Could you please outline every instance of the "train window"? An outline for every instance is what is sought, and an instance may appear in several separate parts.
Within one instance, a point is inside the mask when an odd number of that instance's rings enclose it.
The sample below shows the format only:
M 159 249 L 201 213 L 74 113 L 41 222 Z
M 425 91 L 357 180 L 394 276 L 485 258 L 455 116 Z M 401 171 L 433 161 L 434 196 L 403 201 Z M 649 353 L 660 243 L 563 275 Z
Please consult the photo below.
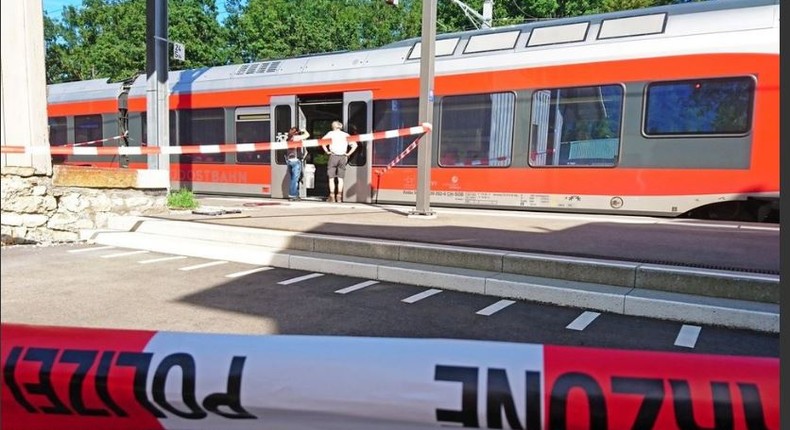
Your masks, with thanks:
M 53 117 L 48 119 L 49 131 L 49 138 L 50 146 L 61 146 L 67 144 L 67 117 Z
M 529 37 L 527 44 L 528 47 L 540 46 L 576 42 L 580 42 L 585 40 L 590 23 L 588 22 L 579 22 L 581 23 L 568 24 L 537 28 L 533 29 Z
M 75 137 L 75 144 L 99 140 L 103 138 L 102 115 L 82 115 L 74 117 Z M 101 142 L 97 142 L 90 145 L 90 146 L 99 145 Z
M 223 109 L 197 109 L 193 110 L 183 110 L 179 111 L 179 126 L 178 130 L 179 136 L 179 145 L 183 146 L 202 145 L 216 145 L 223 144 L 225 140 L 224 134 L 225 126 L 224 113 Z M 225 158 L 225 153 L 216 153 L 212 154 L 190 154 L 181 156 L 181 161 L 194 162 L 224 162 Z
M 454 38 L 435 40 L 435 52 L 434 56 L 439 57 L 453 55 L 460 39 L 459 37 Z M 416 42 L 409 54 L 408 59 L 412 60 L 421 58 L 421 48 L 422 50 L 421 42 Z
M 439 161 L 440 166 L 498 166 L 502 167 L 510 165 L 513 139 L 515 95 L 511 93 L 495 93 L 444 97 L 441 102 Z
M 646 93 L 645 121 L 643 128 L 645 135 L 650 136 L 746 134 L 750 129 L 755 86 L 754 78 L 749 77 L 705 79 L 655 83 L 648 85 Z
M 405 99 L 375 100 L 373 106 L 373 132 L 384 131 L 409 127 L 413 127 L 418 124 L 418 112 L 419 100 L 415 98 Z M 401 155 L 405 149 L 415 141 L 415 136 L 403 136 L 376 140 L 373 145 L 373 165 L 387 165 Z M 417 151 L 413 150 L 398 162 L 397 166 L 417 166 Z
M 605 39 L 663 33 L 665 29 L 667 18 L 667 13 L 655 14 L 640 16 L 607 19 L 602 21 L 597 39 Z
M 67 121 L 67 117 L 53 117 L 48 119 L 49 129 L 49 140 L 50 146 L 62 146 L 68 144 L 67 138 L 68 134 Z M 66 155 L 52 155 L 52 162 L 57 164 L 62 163 L 66 160 Z
M 347 121 L 347 125 L 346 129 L 349 134 L 354 135 L 367 133 L 367 103 L 363 101 L 355 101 L 348 104 Z M 354 166 L 360 166 L 365 165 L 366 161 L 367 146 L 367 142 L 358 142 L 358 146 L 348 163 Z
M 465 54 L 491 51 L 509 49 L 513 49 L 520 34 L 520 31 L 512 31 L 508 32 L 503 32 L 471 36 L 464 50 Z
M 244 108 L 238 108 L 236 116 L 236 143 L 263 143 L 271 141 L 270 117 L 269 112 L 243 114 L 239 111 Z M 243 152 L 237 152 L 236 157 L 237 163 L 242 164 L 271 164 L 271 150 L 263 150 L 265 151 Z
M 277 105 L 274 114 L 275 120 L 275 138 L 278 142 L 286 139 L 289 130 L 292 125 L 291 114 L 291 106 L 287 105 Z M 287 149 L 275 149 L 276 164 L 285 165 L 287 158 Z
M 615 165 L 619 152 L 623 97 L 623 87 L 619 85 L 598 86 L 536 90 L 532 97 L 531 134 L 529 164 L 534 167 L 545 166 L 611 166 Z

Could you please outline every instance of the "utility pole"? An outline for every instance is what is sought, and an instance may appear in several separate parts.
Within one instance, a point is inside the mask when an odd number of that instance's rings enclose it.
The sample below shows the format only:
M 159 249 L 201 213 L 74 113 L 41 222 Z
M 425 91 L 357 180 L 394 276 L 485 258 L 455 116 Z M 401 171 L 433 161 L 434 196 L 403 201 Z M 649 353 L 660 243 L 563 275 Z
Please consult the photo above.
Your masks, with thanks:
M 420 123 L 433 123 L 435 50 L 436 32 L 436 12 L 437 0 L 422 0 L 422 29 L 420 67 L 420 87 L 418 119 Z M 433 136 L 431 132 L 417 148 L 418 152 L 416 204 L 415 210 L 411 211 L 408 216 L 433 219 L 437 214 L 430 209 L 430 196 L 432 149 L 432 142 Z M 484 0 L 483 15 L 481 15 L 459 0 L 451 0 L 461 8 L 469 18 L 475 17 L 481 21 L 484 28 L 490 28 L 492 23 L 493 0 Z M 388 4 L 397 6 L 399 0 L 385 0 Z
M 484 0 L 483 7 L 483 11 L 482 15 L 461 1 L 459 0 L 450 0 L 462 9 L 469 20 L 474 24 L 477 29 L 481 28 L 486 29 L 493 27 L 493 0 Z
M 428 122 L 433 124 L 434 82 L 435 49 L 436 29 L 436 6 L 437 0 L 423 0 L 421 52 L 420 63 L 420 87 L 418 119 L 420 123 Z M 424 141 L 418 145 L 418 183 L 416 193 L 416 209 L 409 214 L 410 217 L 435 218 L 436 214 L 430 208 L 430 197 L 432 145 L 433 133 L 429 133 L 423 137 Z
M 484 0 L 483 7 L 483 17 L 482 15 L 483 23 L 483 28 L 493 28 L 493 0 Z
M 163 148 L 170 146 L 169 137 L 169 93 L 168 76 L 169 66 L 168 62 L 169 46 L 167 41 L 168 29 L 168 21 L 167 0 L 147 0 L 146 16 L 147 20 L 146 49 L 147 97 L 147 106 L 146 110 L 147 120 L 147 145 Z M 166 170 L 169 178 L 169 154 L 148 154 L 148 170 Z M 167 187 L 169 192 L 169 179 Z

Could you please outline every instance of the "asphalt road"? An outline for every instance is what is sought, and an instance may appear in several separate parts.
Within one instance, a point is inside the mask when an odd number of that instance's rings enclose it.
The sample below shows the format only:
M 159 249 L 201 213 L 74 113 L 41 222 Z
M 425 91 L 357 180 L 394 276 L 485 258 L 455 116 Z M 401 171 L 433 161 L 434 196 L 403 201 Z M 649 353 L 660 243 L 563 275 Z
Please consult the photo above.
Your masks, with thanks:
M 717 327 L 685 325 L 681 323 L 500 299 L 492 297 L 342 276 L 162 254 L 94 245 L 74 244 L 50 246 L 8 246 L 2 248 L 1 322 L 10 323 L 220 333 L 259 334 L 294 334 L 495 340 L 513 342 L 716 354 L 779 357 L 779 335 Z

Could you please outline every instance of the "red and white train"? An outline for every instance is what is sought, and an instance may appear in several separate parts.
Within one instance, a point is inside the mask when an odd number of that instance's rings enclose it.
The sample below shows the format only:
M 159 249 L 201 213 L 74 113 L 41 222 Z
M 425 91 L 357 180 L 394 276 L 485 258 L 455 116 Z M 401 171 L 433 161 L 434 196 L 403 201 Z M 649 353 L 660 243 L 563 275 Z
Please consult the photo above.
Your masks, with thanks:
M 433 205 L 538 210 L 771 220 L 779 208 L 779 0 L 713 0 L 562 19 L 437 36 L 435 72 L 430 198 Z M 307 129 L 315 139 L 329 130 L 332 120 L 341 119 L 349 133 L 359 134 L 418 125 L 420 39 L 416 38 L 369 50 L 328 54 L 169 72 L 170 145 L 206 145 L 271 141 L 294 124 Z M 48 106 L 51 145 L 76 144 L 119 135 L 128 126 L 130 146 L 146 140 L 146 79 L 142 75 L 128 85 L 98 80 L 49 85 Z M 172 188 L 188 188 L 194 192 L 286 198 L 288 178 L 284 157 L 278 150 L 170 156 Z M 409 154 L 397 166 L 380 175 L 375 172 L 397 157 L 415 138 L 399 137 L 363 143 L 350 162 L 345 178 L 345 202 L 414 203 L 417 184 L 417 150 Z M 315 185 L 307 190 L 307 197 L 325 198 L 327 186 L 321 149 L 312 148 L 308 163 L 317 165 Z M 54 157 L 56 162 L 119 166 L 117 157 Z M 129 168 L 146 168 L 146 156 L 131 156 Z M 128 101 L 128 115 L 119 120 L 119 100 Z M 109 140 L 101 145 L 121 145 L 121 140 Z

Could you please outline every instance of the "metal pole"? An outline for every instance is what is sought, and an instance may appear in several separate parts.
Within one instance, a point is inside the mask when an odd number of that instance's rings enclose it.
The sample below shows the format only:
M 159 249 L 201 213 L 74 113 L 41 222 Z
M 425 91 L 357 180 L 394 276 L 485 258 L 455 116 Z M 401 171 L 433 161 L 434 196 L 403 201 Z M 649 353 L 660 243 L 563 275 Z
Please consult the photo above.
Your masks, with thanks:
M 423 0 L 422 21 L 422 30 L 420 72 L 419 119 L 420 123 L 428 122 L 433 124 L 435 46 L 436 32 L 436 8 L 437 0 Z M 430 208 L 430 198 L 432 146 L 433 133 L 428 133 L 421 141 L 418 147 L 418 182 L 416 194 L 416 208 L 410 215 L 433 218 L 437 215 Z
M 147 107 L 146 111 L 147 119 L 147 142 L 149 146 L 169 147 L 169 139 L 168 60 L 169 53 L 167 40 L 168 30 L 168 23 L 167 0 L 147 0 L 147 55 L 146 59 L 147 85 Z M 148 155 L 148 169 L 169 171 L 169 155 L 162 154 Z
M 492 17 L 493 13 L 493 0 L 484 0 L 483 8 L 482 21 L 482 28 L 489 29 L 493 27 Z

